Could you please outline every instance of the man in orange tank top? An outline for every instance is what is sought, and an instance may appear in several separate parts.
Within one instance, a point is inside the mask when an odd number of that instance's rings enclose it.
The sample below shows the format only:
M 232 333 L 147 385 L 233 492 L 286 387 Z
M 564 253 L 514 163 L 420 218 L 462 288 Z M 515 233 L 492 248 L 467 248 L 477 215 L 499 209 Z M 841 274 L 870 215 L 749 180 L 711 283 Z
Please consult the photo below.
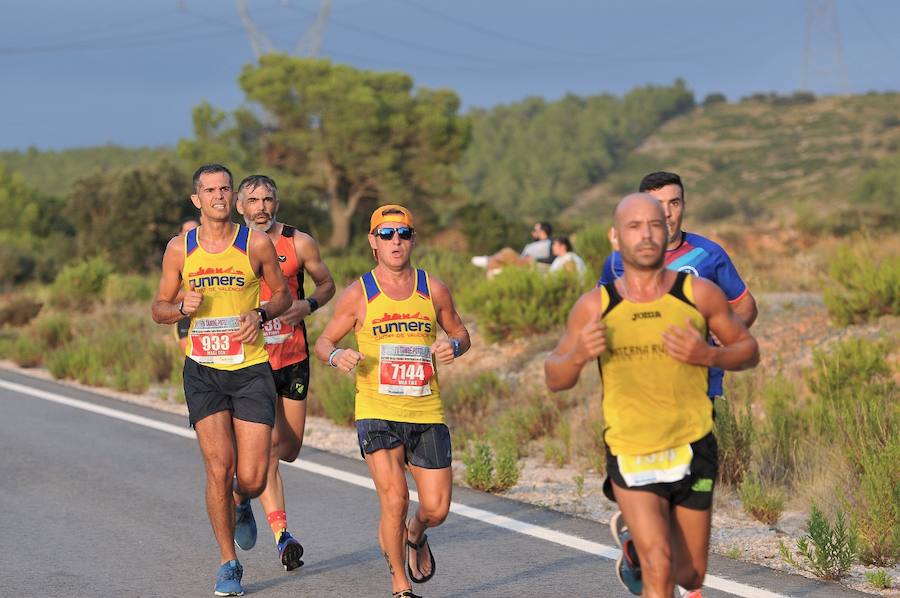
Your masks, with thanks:
M 452 483 L 450 434 L 444 422 L 434 364 L 449 365 L 470 348 L 470 338 L 445 284 L 409 264 L 416 236 L 410 211 L 399 205 L 378 207 L 371 216 L 368 240 L 378 265 L 353 283 L 341 293 L 332 318 L 314 346 L 317 358 L 346 373 L 357 368 L 357 430 L 361 453 L 367 462 L 380 502 L 379 541 L 389 568 L 394 598 L 415 598 L 409 582 L 423 583 L 432 578 L 437 567 L 425 531 L 442 523 L 449 512 Z M 407 523 L 409 495 L 405 474 L 407 466 L 416 482 L 420 507 Z M 355 331 L 360 351 L 336 348 L 336 344 L 351 331 Z M 435 320 L 449 337 L 436 340 Z
M 263 330 L 277 389 L 276 422 L 273 432 L 267 487 L 259 498 L 272 531 L 281 562 L 288 572 L 302 565 L 303 546 L 288 531 L 282 478 L 278 467 L 279 461 L 293 462 L 300 452 L 304 434 L 306 415 L 306 398 L 309 385 L 310 369 L 305 319 L 334 296 L 335 288 L 334 281 L 320 254 L 318 243 L 309 235 L 276 220 L 279 204 L 276 181 L 264 175 L 251 175 L 243 179 L 238 187 L 237 211 L 243 216 L 248 227 L 267 234 L 274 244 L 281 269 L 286 278 L 292 302 L 291 307 L 278 317 L 265 323 Z M 304 293 L 304 273 L 308 273 L 315 284 L 315 291 L 307 298 Z M 263 282 L 261 286 L 261 301 L 264 306 L 272 293 Z
M 728 371 L 754 367 L 759 361 L 758 344 L 729 304 L 723 292 L 710 281 L 665 269 L 664 260 L 667 239 L 666 216 L 657 199 L 646 193 L 629 194 L 616 206 L 609 240 L 622 257 L 625 273 L 613 282 L 584 293 L 571 310 L 564 335 L 545 362 L 546 385 L 553 391 L 574 387 L 585 364 L 601 358 L 625 360 L 640 359 L 641 354 L 660 355 L 649 362 L 657 365 L 648 372 L 640 372 L 640 366 L 623 369 L 603 368 L 604 413 L 610 410 L 603 439 L 617 437 L 632 447 L 646 430 L 665 429 L 670 436 L 683 431 L 670 424 L 688 411 L 686 398 L 690 391 L 708 411 L 702 421 L 706 430 L 712 429 L 712 404 L 706 400 L 706 377 L 702 368 L 717 367 Z M 707 566 L 713 489 L 718 467 L 717 448 L 713 434 L 701 431 L 707 435 L 686 445 L 675 442 L 656 452 L 643 455 L 631 450 L 613 454 L 607 446 L 607 496 L 618 503 L 622 514 L 611 521 L 613 535 L 623 550 L 615 568 L 620 581 L 633 594 L 656 598 L 671 598 L 676 584 L 686 589 L 691 598 L 699 597 Z M 654 319 L 666 322 L 672 302 L 690 305 L 690 312 L 699 315 L 722 345 L 711 347 L 691 319 L 657 328 Z M 658 404 L 672 406 L 647 418 L 641 406 L 659 399 Z M 628 345 L 636 338 L 650 338 L 653 345 Z M 612 430 L 612 419 L 625 423 Z M 627 353 L 628 348 L 654 351 Z M 622 396 L 616 397 L 613 389 L 624 389 Z M 669 384 L 655 385 L 652 380 L 665 380 Z M 641 304 L 654 304 L 640 312 Z
M 235 514 L 240 503 L 260 494 L 266 485 L 272 430 L 275 420 L 275 389 L 271 371 L 259 338 L 263 322 L 282 313 L 291 305 L 286 284 L 270 239 L 232 222 L 231 215 L 234 198 L 232 174 L 226 167 L 216 164 L 203 165 L 194 173 L 192 202 L 200 212 L 200 227 L 171 239 L 164 253 L 159 288 L 152 306 L 153 320 L 162 324 L 173 324 L 185 317 L 192 317 L 191 338 L 185 363 L 184 383 L 191 424 L 195 430 L 206 468 L 206 506 L 221 557 L 214 593 L 219 596 L 243 595 L 241 581 L 243 570 L 235 554 Z M 239 265 L 221 268 L 195 263 L 193 273 L 184 272 L 187 262 L 230 260 Z M 273 295 L 264 309 L 259 304 L 257 281 L 264 280 Z M 205 313 L 204 327 L 197 331 L 198 318 Z M 222 327 L 212 332 L 214 324 Z

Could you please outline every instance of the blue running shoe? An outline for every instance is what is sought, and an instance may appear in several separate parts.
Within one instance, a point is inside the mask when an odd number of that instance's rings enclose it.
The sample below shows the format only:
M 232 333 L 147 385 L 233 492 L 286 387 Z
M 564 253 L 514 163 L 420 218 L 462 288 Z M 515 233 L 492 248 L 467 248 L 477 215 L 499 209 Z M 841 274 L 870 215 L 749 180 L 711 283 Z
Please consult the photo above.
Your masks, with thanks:
M 613 535 L 622 552 L 616 562 L 616 574 L 621 584 L 630 592 L 635 595 L 641 595 L 643 587 L 640 565 L 637 552 L 629 530 L 621 516 L 621 512 L 617 512 L 610 520 L 610 527 Z
M 277 543 L 277 547 L 281 561 L 286 571 L 290 571 L 303 565 L 302 557 L 304 550 L 302 546 L 288 531 L 284 530 L 279 536 Z
M 257 527 L 249 499 L 247 499 L 235 507 L 236 512 L 234 538 L 235 544 L 243 550 L 249 550 L 253 548 L 257 540 Z
M 237 560 L 230 560 L 220 566 L 216 577 L 215 596 L 244 596 L 244 591 L 241 584 L 243 569 Z

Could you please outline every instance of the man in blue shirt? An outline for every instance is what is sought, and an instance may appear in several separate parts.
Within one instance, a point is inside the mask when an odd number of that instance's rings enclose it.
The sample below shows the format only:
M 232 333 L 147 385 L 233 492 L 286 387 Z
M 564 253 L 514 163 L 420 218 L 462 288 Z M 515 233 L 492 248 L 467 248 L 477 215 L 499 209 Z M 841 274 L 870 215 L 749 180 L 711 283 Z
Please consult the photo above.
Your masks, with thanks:
M 735 312 L 749 329 L 757 317 L 757 308 L 755 300 L 724 249 L 716 243 L 699 235 L 682 231 L 682 223 L 684 212 L 684 186 L 678 174 L 667 172 L 655 172 L 645 176 L 639 186 L 639 191 L 649 193 L 659 201 L 665 213 L 668 230 L 668 244 L 664 260 L 666 267 L 676 271 L 685 271 L 711 281 L 722 289 Z M 610 283 L 623 274 L 622 259 L 618 252 L 613 252 L 604 263 L 599 285 Z M 723 395 L 723 370 L 710 367 L 708 394 L 711 398 Z

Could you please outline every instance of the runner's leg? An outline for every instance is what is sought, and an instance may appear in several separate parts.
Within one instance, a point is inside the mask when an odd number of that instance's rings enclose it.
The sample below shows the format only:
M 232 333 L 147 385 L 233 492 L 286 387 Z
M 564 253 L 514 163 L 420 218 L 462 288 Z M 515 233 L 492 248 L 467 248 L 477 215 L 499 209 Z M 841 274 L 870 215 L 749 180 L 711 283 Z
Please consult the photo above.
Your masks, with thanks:
M 677 584 L 688 590 L 695 590 L 701 588 L 707 568 L 711 522 L 711 508 L 703 511 L 676 506 L 671 521 L 671 533 L 673 552 L 674 579 Z
M 233 423 L 236 452 L 236 467 L 237 487 L 241 495 L 248 498 L 253 498 L 258 496 L 265 490 L 271 447 L 272 428 L 266 424 L 235 419 Z
M 226 410 L 212 414 L 196 422 L 195 429 L 207 473 L 206 500 L 207 511 L 220 552 L 220 562 L 223 563 L 236 558 L 234 546 L 234 504 L 232 498 L 232 483 L 235 473 L 236 464 L 231 412 Z
M 672 577 L 672 553 L 669 540 L 670 528 L 670 517 L 669 504 L 667 500 L 649 491 L 623 489 L 613 482 L 612 486 L 617 503 L 632 535 L 635 547 L 640 559 L 643 584 L 643 596 L 647 598 L 672 598 L 674 585 Z
M 443 523 L 449 512 L 452 495 L 452 468 L 430 469 L 409 465 L 416 484 L 419 501 L 419 505 L 413 517 L 409 520 L 408 529 L 409 540 L 418 543 L 428 528 L 436 527 Z M 412 571 L 419 577 L 424 577 L 431 574 L 431 561 L 428 557 L 428 548 L 423 547 L 419 552 L 411 553 L 409 565 Z
M 409 494 L 405 474 L 405 447 L 401 445 L 390 449 L 380 449 L 366 455 L 366 461 L 378 494 L 380 505 L 379 542 L 392 575 L 392 593 L 411 588 L 411 583 L 407 578 L 405 568 L 405 553 L 406 529 L 405 524 L 409 503 Z

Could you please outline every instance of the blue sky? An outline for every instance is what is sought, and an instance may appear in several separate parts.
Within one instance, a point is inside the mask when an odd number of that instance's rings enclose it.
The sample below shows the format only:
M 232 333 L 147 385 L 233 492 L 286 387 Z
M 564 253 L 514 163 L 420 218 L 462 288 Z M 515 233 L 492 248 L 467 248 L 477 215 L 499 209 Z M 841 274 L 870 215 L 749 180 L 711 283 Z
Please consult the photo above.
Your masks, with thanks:
M 900 90 L 900 40 L 890 36 L 900 19 L 900 2 L 885 0 L 835 0 L 835 20 L 818 17 L 810 31 L 811 63 L 807 69 L 807 2 L 799 0 L 760 0 L 744 3 L 715 0 L 652 1 L 648 0 L 334 0 L 320 55 L 363 68 L 407 71 L 420 86 L 453 88 L 463 99 L 464 108 L 492 106 L 538 95 L 552 100 L 570 92 L 579 94 L 622 93 L 638 85 L 667 84 L 682 76 L 699 99 L 716 90 L 733 99 L 759 91 L 788 93 L 807 86 L 817 93 Z M 54 149 L 112 143 L 133 146 L 171 145 L 191 134 L 191 109 L 203 100 L 229 110 L 244 101 L 236 80 L 243 65 L 256 60 L 233 0 L 164 0 L 137 2 L 109 0 L 0 0 L 5 28 L 0 44 L 0 149 Z M 249 0 L 251 15 L 280 51 L 292 52 L 314 19 L 320 0 Z M 837 23 L 847 76 L 834 66 L 836 45 L 830 26 Z

